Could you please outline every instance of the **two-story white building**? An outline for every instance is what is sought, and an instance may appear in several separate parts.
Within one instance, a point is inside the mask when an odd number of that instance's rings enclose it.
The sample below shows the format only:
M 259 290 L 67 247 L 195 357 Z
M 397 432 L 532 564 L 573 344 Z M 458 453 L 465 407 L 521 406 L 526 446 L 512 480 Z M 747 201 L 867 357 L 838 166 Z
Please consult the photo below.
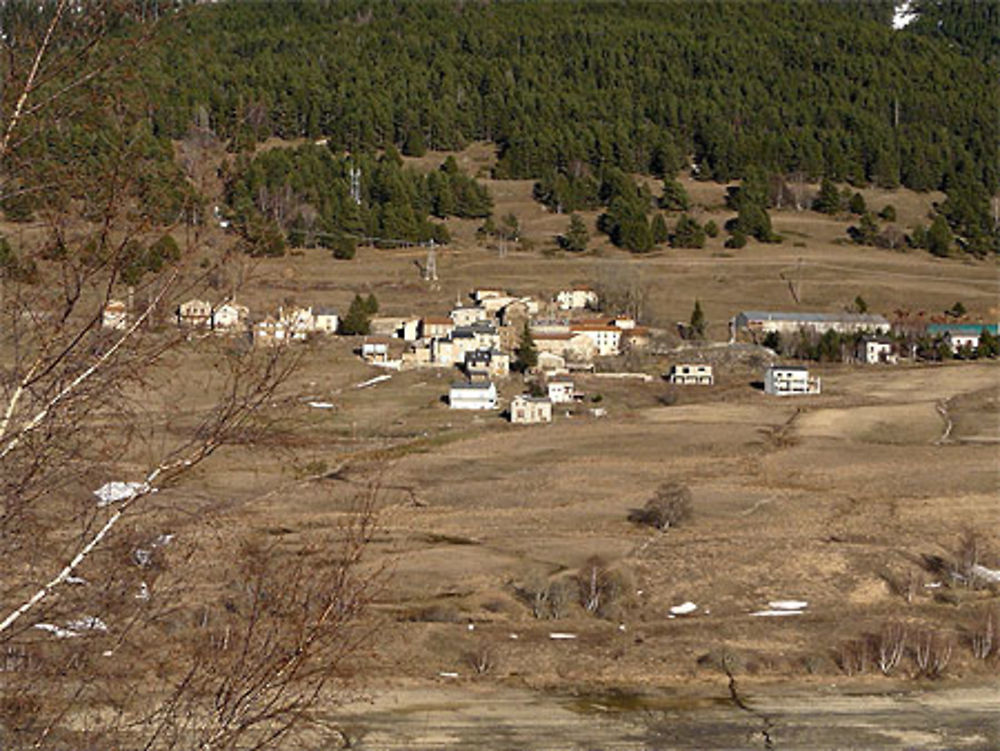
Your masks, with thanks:
M 250 313 L 248 307 L 231 302 L 225 302 L 215 308 L 212 312 L 212 330 L 222 333 L 226 333 L 245 330 Z
M 764 389 L 765 393 L 776 396 L 819 394 L 821 390 L 821 382 L 819 377 L 810 377 L 808 368 L 801 366 L 775 365 L 766 369 L 764 376 Z
M 898 361 L 893 341 L 886 337 L 864 337 L 859 341 L 856 354 L 856 358 L 867 364 L 876 364 L 885 363 L 894 364 Z
M 678 364 L 672 366 L 668 377 L 669 383 L 680 385 L 708 385 L 710 386 L 714 384 L 714 376 L 712 366 L 707 364 Z
M 569 403 L 575 400 L 576 391 L 574 381 L 568 376 L 557 375 L 550 378 L 547 382 L 546 387 L 548 399 L 553 403 Z
M 460 382 L 452 384 L 449 393 L 449 404 L 452 409 L 475 410 L 491 410 L 497 408 L 497 392 L 495 386 L 492 382 Z

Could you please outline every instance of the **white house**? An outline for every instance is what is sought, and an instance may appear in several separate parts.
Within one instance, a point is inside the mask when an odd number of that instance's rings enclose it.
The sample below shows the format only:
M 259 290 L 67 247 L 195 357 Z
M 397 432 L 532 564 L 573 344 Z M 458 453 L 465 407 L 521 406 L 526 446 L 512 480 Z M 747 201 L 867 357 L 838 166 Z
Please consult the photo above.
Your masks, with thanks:
M 957 353 L 965 348 L 976 350 L 979 345 L 981 337 L 981 333 L 972 331 L 948 331 L 944 336 L 944 341 L 950 348 L 952 352 Z
M 212 312 L 212 329 L 216 331 L 225 332 L 234 331 L 244 327 L 249 317 L 249 309 L 245 306 L 239 305 L 233 302 L 226 302 L 216 307 Z
M 713 369 L 711 365 L 703 364 L 678 364 L 672 366 L 668 379 L 670 383 L 680 385 L 714 385 L 714 380 Z
M 510 406 L 509 417 L 511 423 L 518 424 L 534 424 L 552 421 L 552 403 L 548 398 L 519 395 L 512 399 Z
M 587 286 L 576 286 L 570 289 L 560 290 L 555 297 L 555 302 L 560 310 L 575 310 L 588 308 L 596 309 L 599 301 L 597 293 Z
M 127 306 L 125 302 L 118 300 L 109 300 L 102 310 L 102 327 L 118 330 L 123 330 L 127 327 L 128 319 Z
M 894 365 L 897 361 L 897 357 L 894 351 L 894 345 L 891 339 L 883 337 L 865 337 L 860 340 L 858 347 L 857 358 L 868 364 L 890 363 Z
M 774 365 L 766 369 L 764 379 L 764 389 L 766 394 L 782 396 L 789 395 L 819 394 L 821 390 L 820 377 L 810 377 L 808 368 L 800 366 Z
M 314 330 L 321 333 L 328 334 L 335 334 L 339 327 L 339 316 L 335 309 L 328 307 L 318 307 L 313 311 L 314 319 Z
M 552 403 L 568 403 L 573 401 L 576 393 L 575 386 L 573 380 L 566 376 L 554 376 L 548 380 L 546 385 L 548 398 Z
M 497 394 L 495 386 L 492 382 L 461 382 L 452 384 L 449 393 L 449 404 L 452 409 L 477 410 L 491 410 L 497 408 Z

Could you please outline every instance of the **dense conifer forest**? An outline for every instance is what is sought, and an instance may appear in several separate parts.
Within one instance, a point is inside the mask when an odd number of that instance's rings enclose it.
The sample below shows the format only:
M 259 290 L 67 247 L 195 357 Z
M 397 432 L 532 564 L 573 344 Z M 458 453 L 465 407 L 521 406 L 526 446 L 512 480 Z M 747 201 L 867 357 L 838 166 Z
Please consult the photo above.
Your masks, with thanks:
M 997 49 L 997 10 L 989 3 L 924 3 L 923 15 L 909 29 L 893 30 L 891 2 L 704 2 L 542 3 L 332 0 L 306 3 L 225 3 L 191 9 L 166 28 L 163 43 L 148 64 L 154 133 L 180 139 L 194 123 L 211 129 L 239 153 L 268 137 L 324 139 L 331 155 L 366 155 L 392 147 L 408 155 L 462 148 L 476 139 L 497 143 L 499 157 L 494 177 L 539 179 L 536 197 L 556 209 L 569 211 L 609 204 L 622 191 L 602 190 L 608 168 L 664 176 L 688 168 L 702 179 L 726 181 L 761 173 L 920 190 L 942 189 L 952 197 L 948 219 L 977 249 L 996 249 L 987 200 L 999 187 L 997 80 L 990 63 Z M 384 160 L 379 168 L 381 188 L 393 168 L 392 190 L 368 189 L 364 217 L 347 205 L 347 162 L 304 149 L 242 162 L 229 184 L 229 199 L 243 216 L 262 186 L 272 199 L 289 185 L 317 211 L 317 230 L 424 240 L 443 232 L 427 222 L 427 214 L 479 216 L 488 199 L 446 173 L 422 181 Z M 607 223 L 619 227 L 616 216 L 635 212 L 619 204 Z
M 979 35 L 962 48 L 947 37 L 890 28 L 890 4 L 835 2 L 476 3 L 435 1 L 384 3 L 347 1 L 305 3 L 225 3 L 188 13 L 155 63 L 161 98 L 154 115 L 156 132 L 179 138 L 194 120 L 205 119 L 237 149 L 268 136 L 326 138 L 334 149 L 363 152 L 393 144 L 402 150 L 457 149 L 476 139 L 499 144 L 498 177 L 541 177 L 552 171 L 611 164 L 628 171 L 662 173 L 688 166 L 688 155 L 704 178 L 726 180 L 743 176 L 751 166 L 891 187 L 901 184 L 921 191 L 972 182 L 993 191 L 998 187 L 996 76 L 981 52 L 990 4 L 966 4 L 967 26 Z
M 427 177 L 403 168 L 398 156 L 462 148 L 475 140 L 496 143 L 499 157 L 492 177 L 535 179 L 535 198 L 558 212 L 608 207 L 601 226 L 618 245 L 645 251 L 666 233 L 646 220 L 650 210 L 685 211 L 688 205 L 670 178 L 683 169 L 706 181 L 794 179 L 945 191 L 949 197 L 940 212 L 962 246 L 980 255 L 1000 247 L 990 200 L 1000 187 L 997 59 L 1000 13 L 993 2 L 917 0 L 918 20 L 900 31 L 892 28 L 893 3 L 808 0 L 780 3 L 721 0 L 662 2 L 470 2 L 466 0 L 330 0 L 183 5 L 145 0 L 142 13 L 162 13 L 161 29 L 143 56 L 144 135 L 147 159 L 168 161 L 171 141 L 197 132 L 218 136 L 238 158 L 224 176 L 230 213 L 269 253 L 283 250 L 276 234 L 296 245 L 327 244 L 350 257 L 349 238 L 392 238 L 416 242 L 447 241 L 447 230 L 430 218 L 490 216 L 490 195 L 451 163 Z M 196 203 L 172 166 L 149 170 L 149 195 L 160 197 L 166 214 Z M 774 239 L 766 222 L 767 201 L 744 201 L 733 244 L 737 248 L 746 236 Z M 268 137 L 307 139 L 321 144 L 249 154 Z M 652 196 L 631 183 L 630 172 L 667 178 L 663 196 Z M 59 133 L 49 148 L 55 157 L 84 137 Z M 8 219 L 31 216 L 30 199 L 3 206 Z M 350 169 L 363 170 L 362 195 L 351 195 Z

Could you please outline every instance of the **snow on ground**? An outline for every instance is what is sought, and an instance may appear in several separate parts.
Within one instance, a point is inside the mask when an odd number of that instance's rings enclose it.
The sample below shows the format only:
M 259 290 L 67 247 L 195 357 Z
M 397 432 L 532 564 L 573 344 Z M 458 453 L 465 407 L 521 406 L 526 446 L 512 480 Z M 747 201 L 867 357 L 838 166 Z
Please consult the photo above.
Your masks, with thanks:
M 913 0 L 907 0 L 895 6 L 892 21 L 892 25 L 895 30 L 899 30 L 905 27 L 914 21 L 919 17 L 919 12 L 913 8 Z
M 321 401 L 312 401 L 308 402 L 308 406 L 319 409 L 334 409 L 334 404 L 329 402 Z
M 359 389 L 374 385 L 378 383 L 386 381 L 392 378 L 392 376 L 387 374 L 385 375 L 381 375 L 356 384 L 355 387 Z
M 98 497 L 98 507 L 104 507 L 116 502 L 129 499 L 146 489 L 146 483 L 140 482 L 109 481 L 94 491 L 94 495 Z
M 694 603 L 689 601 L 676 606 L 674 606 L 669 609 L 671 614 L 678 615 L 684 615 L 692 613 L 697 610 L 697 605 Z
M 785 610 L 801 610 L 807 607 L 809 603 L 806 601 L 792 600 L 780 600 L 776 601 L 770 601 L 767 606 L 772 609 Z

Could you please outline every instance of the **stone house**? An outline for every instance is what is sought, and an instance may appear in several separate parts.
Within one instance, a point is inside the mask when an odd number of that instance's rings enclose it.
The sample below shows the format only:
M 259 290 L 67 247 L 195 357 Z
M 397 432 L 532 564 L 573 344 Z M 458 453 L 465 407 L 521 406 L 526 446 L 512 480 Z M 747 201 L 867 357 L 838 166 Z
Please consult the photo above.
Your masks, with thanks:
M 553 403 L 546 397 L 534 397 L 526 395 L 518 395 L 511 400 L 509 411 L 509 418 L 511 423 L 518 424 L 535 424 L 552 422 Z

